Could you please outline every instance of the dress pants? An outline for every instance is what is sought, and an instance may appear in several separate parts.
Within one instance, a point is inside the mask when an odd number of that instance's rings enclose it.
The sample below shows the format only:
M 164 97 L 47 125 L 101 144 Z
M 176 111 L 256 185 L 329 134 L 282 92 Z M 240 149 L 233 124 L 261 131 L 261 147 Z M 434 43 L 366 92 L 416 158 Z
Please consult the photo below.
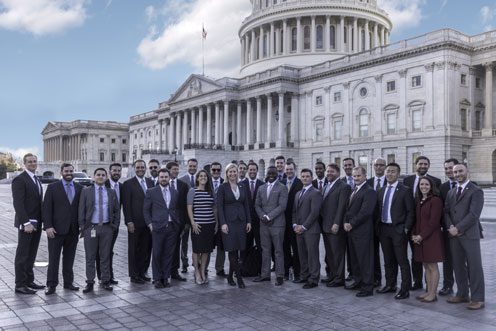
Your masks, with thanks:
M 33 270 L 41 235 L 41 230 L 38 230 L 31 233 L 27 233 L 21 230 L 18 231 L 18 243 L 14 262 L 15 266 L 15 281 L 16 287 L 21 287 L 26 286 L 34 281 L 34 274 Z
M 288 275 L 290 267 L 293 267 L 294 277 L 299 279 L 301 270 L 299 257 L 298 246 L 296 236 L 293 229 L 291 224 L 287 224 L 285 230 L 285 235 L 283 244 L 284 256 L 284 265 L 285 275 Z
M 246 244 L 245 251 L 243 251 L 243 255 L 241 258 L 243 261 L 247 251 L 252 247 L 253 247 L 254 241 L 256 246 L 260 249 L 262 249 L 260 234 L 260 221 L 257 219 L 252 219 L 252 227 L 251 231 L 246 234 Z
M 185 223 L 181 223 L 178 227 L 178 231 L 176 233 L 176 238 L 173 256 L 172 263 L 171 274 L 173 275 L 178 274 L 178 271 L 180 267 L 181 247 L 181 235 L 185 227 Z
M 153 281 L 167 281 L 171 275 L 171 271 L 173 256 L 175 250 L 177 238 L 180 233 L 178 224 L 169 221 L 166 226 L 158 229 L 153 229 L 152 233 L 153 251 L 152 267 Z
M 145 226 L 146 227 L 135 227 L 134 233 L 128 233 L 128 249 L 129 277 L 143 277 L 146 273 L 149 267 L 151 258 L 152 241 L 152 237 L 149 228 Z
M 74 280 L 73 266 L 79 237 L 78 233 L 69 233 L 64 235 L 55 234 L 55 238 L 48 238 L 48 246 L 49 260 L 47 274 L 47 280 L 46 285 L 49 287 L 56 287 L 59 283 L 59 271 L 60 257 L 63 250 L 62 263 L 62 272 L 64 285 L 71 285 Z
M 380 256 L 380 241 L 379 236 L 374 233 L 373 239 L 374 247 L 373 245 L 374 259 L 374 281 L 377 282 L 381 283 L 382 279 L 381 267 Z
M 454 273 L 453 266 L 450 241 L 449 232 L 447 231 L 443 231 L 444 241 L 445 254 L 445 258 L 443 262 L 443 287 L 446 288 L 452 288 L 454 283 Z
M 113 249 L 118 236 L 118 229 L 115 229 L 113 235 L 112 241 L 111 243 L 110 262 L 110 278 L 114 280 L 113 263 L 113 259 L 114 253 Z M 100 261 L 100 257 L 97 251 L 96 262 L 96 267 L 97 279 L 101 279 Z
M 326 263 L 329 268 L 329 281 L 340 283 L 344 283 L 345 279 L 344 271 L 345 269 L 345 261 L 346 239 L 345 234 L 340 231 L 336 234 L 328 233 L 323 233 L 323 238 L 326 255 L 325 253 Z
M 188 259 L 188 245 L 190 234 L 191 224 L 187 223 L 184 228 L 180 236 L 181 240 L 181 249 L 180 256 L 182 264 L 182 268 L 186 268 L 189 266 Z
M 384 256 L 385 268 L 386 286 L 396 287 L 397 273 L 397 265 L 399 265 L 401 272 L 401 277 L 402 281 L 401 286 L 401 291 L 409 291 L 411 286 L 411 279 L 410 266 L 407 255 L 408 239 L 407 235 L 397 233 L 393 225 L 391 225 L 380 223 L 380 234 L 379 232 L 380 242 Z
M 284 257 L 283 246 L 285 227 L 279 227 L 269 226 L 262 224 L 260 226 L 260 234 L 262 249 L 262 258 L 261 277 L 266 278 L 270 278 L 271 273 L 272 247 L 274 247 L 275 267 L 276 277 L 284 277 Z
M 423 282 L 423 266 L 421 262 L 418 262 L 414 260 L 414 247 L 415 245 L 412 240 L 409 240 L 409 244 L 411 251 L 411 268 L 412 276 L 414 284 L 422 284 Z
M 301 279 L 306 280 L 310 283 L 318 284 L 320 277 L 319 245 L 320 237 L 320 233 L 309 233 L 305 231 L 303 234 L 296 235 L 297 242 L 301 269 L 300 275 Z
M 101 279 L 103 283 L 108 283 L 110 280 L 110 250 L 113 233 L 113 229 L 108 222 L 101 225 L 94 225 L 84 230 L 84 241 L 86 265 L 86 282 L 93 285 L 95 276 L 95 262 L 97 251 L 100 256 Z M 91 232 L 93 228 L 96 232 L 96 236 L 91 238 Z
M 372 235 L 366 236 L 358 236 L 352 233 L 353 229 L 348 235 L 349 244 L 351 259 L 351 263 L 354 281 L 360 285 L 361 290 L 369 292 L 373 291 L 374 271 L 373 237 Z

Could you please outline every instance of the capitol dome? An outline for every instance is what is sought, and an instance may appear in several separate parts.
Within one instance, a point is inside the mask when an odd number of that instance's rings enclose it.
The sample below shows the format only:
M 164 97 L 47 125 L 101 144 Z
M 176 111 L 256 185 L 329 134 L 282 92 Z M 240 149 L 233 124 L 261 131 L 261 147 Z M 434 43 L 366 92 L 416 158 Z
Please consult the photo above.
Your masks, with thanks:
M 377 0 L 251 0 L 252 6 L 252 13 L 243 21 L 239 31 L 241 46 L 241 75 L 249 75 L 282 65 L 288 65 L 303 67 L 335 59 L 350 54 L 364 51 L 388 44 L 392 24 L 386 12 L 377 6 Z

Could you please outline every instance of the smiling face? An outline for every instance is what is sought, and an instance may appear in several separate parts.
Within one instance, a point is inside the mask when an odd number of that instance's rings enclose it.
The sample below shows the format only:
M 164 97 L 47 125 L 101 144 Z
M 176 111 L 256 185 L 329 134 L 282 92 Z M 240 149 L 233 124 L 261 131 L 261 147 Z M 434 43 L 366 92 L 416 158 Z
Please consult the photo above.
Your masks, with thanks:
M 159 173 L 158 174 L 158 180 L 161 186 L 165 187 L 166 186 L 169 184 L 170 176 L 171 175 L 167 172 L 163 171 Z
M 321 179 L 324 178 L 325 174 L 325 166 L 319 163 L 315 165 L 315 173 L 317 177 L 317 178 Z
M 246 175 L 247 169 L 246 165 L 242 163 L 238 165 L 238 174 L 241 179 L 244 179 Z
M 145 174 L 146 170 L 146 166 L 145 162 L 136 162 L 134 168 L 135 174 L 140 178 L 142 178 Z
M 468 174 L 468 169 L 463 164 L 459 164 L 454 166 L 453 171 L 454 177 L 458 183 L 462 184 L 467 180 Z
M 285 169 L 285 173 L 288 179 L 293 179 L 295 175 L 295 169 L 293 164 L 286 164 Z
M 149 172 L 150 170 L 150 175 L 154 178 L 158 177 L 159 165 L 157 162 L 149 162 L 148 164 Z
M 111 179 L 115 182 L 118 182 L 121 177 L 122 168 L 119 166 L 115 166 L 115 165 L 110 168 L 110 175 Z
M 343 162 L 343 168 L 345 172 L 346 176 L 351 176 L 352 174 L 353 169 L 354 165 L 352 160 L 347 160 Z
M 74 172 L 74 168 L 71 164 L 71 166 L 64 167 L 61 171 L 61 175 L 63 179 L 67 182 L 68 182 L 72 181 Z
M 192 175 L 196 174 L 197 170 L 198 163 L 190 160 L 187 165 L 187 169 L 189 174 Z
M 284 172 L 284 166 L 285 160 L 283 159 L 279 159 L 275 160 L 275 165 L 278 173 L 282 172 L 283 170 Z
M 356 170 L 352 170 L 352 175 L 356 186 L 360 186 L 362 183 L 366 181 L 366 177 L 362 170 L 360 169 L 354 169 Z
M 206 173 L 207 172 L 201 171 L 197 176 L 198 183 L 201 185 L 206 185 L 206 184 L 208 181 L 208 177 Z
M 422 194 L 424 195 L 428 195 L 431 191 L 432 188 L 430 183 L 429 180 L 425 179 L 426 178 L 421 178 L 418 185 L 419 185 L 419 189 Z
M 24 162 L 25 168 L 29 171 L 33 173 L 35 173 L 35 172 L 37 168 L 37 157 L 35 156 L 26 156 Z
M 416 171 L 419 176 L 424 176 L 428 171 L 430 166 L 429 162 L 425 159 L 420 159 L 416 164 Z
M 235 183 L 237 183 L 238 175 L 238 171 L 236 166 L 230 166 L 227 171 L 226 176 L 230 182 Z
M 454 176 L 453 169 L 455 165 L 454 162 L 446 162 L 444 165 L 444 169 L 446 177 L 448 177 L 451 181 L 455 180 Z
M 385 173 L 386 173 L 385 177 L 388 184 L 394 184 L 397 180 L 399 176 L 399 169 L 395 166 L 391 165 L 387 167 Z
M 327 178 L 330 183 L 331 183 L 338 178 L 340 174 L 337 170 L 332 167 L 327 166 Z
M 220 178 L 221 170 L 221 166 L 217 164 L 213 165 L 212 165 L 210 169 L 212 178 L 215 180 L 219 179 Z
M 99 185 L 100 186 L 104 185 L 104 184 L 106 180 L 107 176 L 106 172 L 102 170 L 99 170 L 94 173 L 94 180 L 95 184 Z
M 250 180 L 255 180 L 257 177 L 258 170 L 256 166 L 257 165 L 249 165 L 248 168 L 248 176 Z
M 271 183 L 273 183 L 277 178 L 278 173 L 277 172 L 276 168 L 270 168 L 267 173 L 267 180 Z

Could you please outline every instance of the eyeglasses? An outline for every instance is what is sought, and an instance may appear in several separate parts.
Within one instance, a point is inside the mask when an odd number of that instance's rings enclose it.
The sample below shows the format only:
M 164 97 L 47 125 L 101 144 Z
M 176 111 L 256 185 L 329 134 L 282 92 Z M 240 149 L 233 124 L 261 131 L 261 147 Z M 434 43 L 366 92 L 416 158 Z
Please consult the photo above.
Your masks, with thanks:
M 387 165 L 383 164 L 374 164 L 375 167 L 384 167 Z
M 220 169 L 211 169 L 212 172 L 219 172 L 222 170 Z

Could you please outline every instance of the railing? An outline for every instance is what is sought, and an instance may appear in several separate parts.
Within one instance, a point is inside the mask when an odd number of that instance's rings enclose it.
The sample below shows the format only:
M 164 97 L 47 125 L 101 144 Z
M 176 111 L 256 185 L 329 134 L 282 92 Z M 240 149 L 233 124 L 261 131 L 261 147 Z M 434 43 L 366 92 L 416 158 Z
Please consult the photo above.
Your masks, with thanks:
M 143 155 L 158 154 L 173 154 L 167 150 L 157 149 L 154 149 L 150 150 L 144 150 L 140 153 Z
M 472 133 L 472 137 L 480 137 L 482 136 L 481 131 L 482 130 L 473 130 Z
M 223 145 L 217 144 L 184 144 L 183 148 L 184 150 L 197 149 L 218 150 L 225 150 L 225 146 Z

